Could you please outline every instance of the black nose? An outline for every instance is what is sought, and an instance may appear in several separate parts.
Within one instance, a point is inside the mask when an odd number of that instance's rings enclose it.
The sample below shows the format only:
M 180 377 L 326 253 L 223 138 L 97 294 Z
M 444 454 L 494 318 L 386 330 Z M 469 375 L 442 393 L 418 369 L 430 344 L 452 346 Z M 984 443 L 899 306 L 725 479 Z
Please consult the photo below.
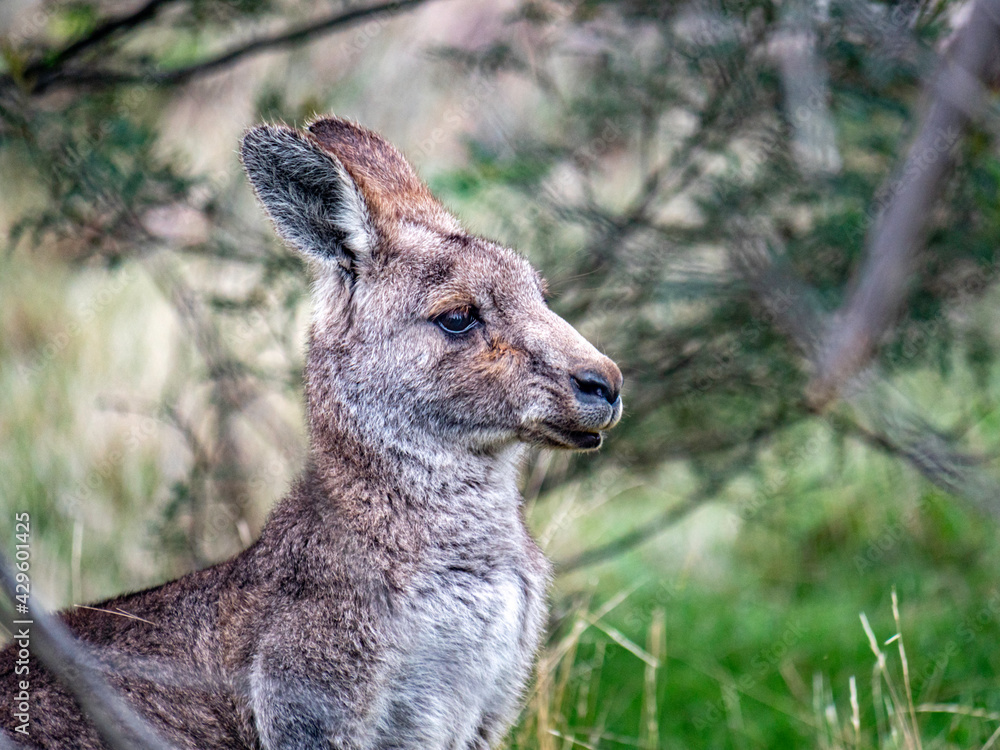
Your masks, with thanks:
M 586 370 L 572 376 L 572 380 L 578 391 L 578 396 L 583 400 L 598 398 L 610 404 L 614 404 L 619 396 L 619 387 L 612 386 L 604 376 L 594 370 Z

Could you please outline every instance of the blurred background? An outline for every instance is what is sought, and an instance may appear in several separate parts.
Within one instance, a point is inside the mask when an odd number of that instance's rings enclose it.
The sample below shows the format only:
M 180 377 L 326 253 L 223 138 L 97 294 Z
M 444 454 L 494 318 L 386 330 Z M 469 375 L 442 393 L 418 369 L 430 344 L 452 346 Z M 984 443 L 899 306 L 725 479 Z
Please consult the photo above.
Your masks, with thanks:
M 996 26 L 969 3 L 946 0 L 699 0 L 659 3 L 636 0 L 405 0 L 384 5 L 290 0 L 3 0 L 0 20 L 0 548 L 13 549 L 15 511 L 32 514 L 32 581 L 47 606 L 63 607 L 149 586 L 225 558 L 249 544 L 303 462 L 301 365 L 309 308 L 306 269 L 274 236 L 240 171 L 236 148 L 243 128 L 263 120 L 303 125 L 315 114 L 335 112 L 379 131 L 406 153 L 432 188 L 471 230 L 520 249 L 548 276 L 555 308 L 619 363 L 626 376 L 624 418 L 599 455 L 533 454 L 525 470 L 526 515 L 557 569 L 548 644 L 510 748 L 990 748 L 1000 738 L 1000 410 L 998 250 L 1000 226 Z

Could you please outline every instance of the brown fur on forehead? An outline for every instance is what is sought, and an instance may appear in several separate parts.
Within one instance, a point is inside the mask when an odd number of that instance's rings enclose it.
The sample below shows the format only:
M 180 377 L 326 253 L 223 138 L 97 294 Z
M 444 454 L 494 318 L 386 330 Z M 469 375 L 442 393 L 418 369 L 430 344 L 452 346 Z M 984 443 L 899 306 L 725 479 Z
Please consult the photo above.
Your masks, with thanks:
M 463 307 L 504 307 L 503 301 L 522 297 L 526 291 L 531 298 L 544 297 L 545 283 L 528 261 L 514 251 L 487 240 L 466 234 L 442 235 L 426 227 L 409 225 L 403 232 L 406 242 L 413 249 L 395 253 L 386 270 L 394 277 L 418 281 L 431 315 Z
M 489 294 L 489 304 L 502 310 L 508 301 L 527 298 L 536 300 L 544 296 L 544 283 L 537 271 L 524 257 L 509 249 L 484 240 L 479 240 L 473 244 L 469 253 L 460 259 L 460 273 L 467 278 L 475 281 L 478 294 Z M 483 299 L 480 304 L 487 303 Z
M 430 192 L 401 153 L 378 134 L 359 125 L 340 119 L 323 118 L 312 123 L 308 128 L 316 143 L 339 160 L 359 187 L 373 217 L 383 230 L 391 234 L 392 228 L 403 221 L 419 221 L 446 233 L 460 231 L 459 224 Z

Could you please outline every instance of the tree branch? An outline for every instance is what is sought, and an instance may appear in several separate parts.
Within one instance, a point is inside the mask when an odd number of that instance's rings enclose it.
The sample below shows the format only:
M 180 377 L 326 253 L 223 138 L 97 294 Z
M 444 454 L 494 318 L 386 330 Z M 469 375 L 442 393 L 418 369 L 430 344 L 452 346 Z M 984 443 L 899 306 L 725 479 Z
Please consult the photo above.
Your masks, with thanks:
M 628 532 L 609 542 L 587 550 L 555 564 L 556 575 L 564 575 L 606 561 L 637 547 L 665 531 L 691 512 L 718 495 L 719 491 L 726 485 L 739 468 L 744 467 L 751 459 L 755 445 L 773 435 L 775 429 L 766 427 L 760 429 L 748 438 L 744 445 L 743 453 L 730 462 L 723 470 L 709 477 L 703 486 L 638 529 Z
M 25 71 L 25 77 L 32 78 L 44 72 L 53 72 L 86 50 L 102 42 L 117 32 L 134 28 L 154 18 L 162 8 L 177 0 L 147 0 L 147 2 L 130 14 L 107 20 L 82 38 L 70 44 L 50 59 L 39 60 L 29 65 Z
M 927 105 L 924 119 L 901 169 L 880 192 L 890 198 L 872 233 L 866 260 L 857 273 L 847 301 L 831 319 L 819 357 L 817 371 L 806 392 L 810 403 L 819 410 L 837 398 L 844 385 L 873 359 L 879 341 L 896 318 L 905 300 L 918 251 L 924 241 L 927 220 L 954 163 L 953 151 L 971 118 L 982 109 L 982 83 L 1000 52 L 1000 0 L 976 0 L 968 22 L 959 32 L 952 51 L 946 58 L 924 94 Z
M 109 747 L 113 750 L 174 750 L 173 746 L 168 743 L 115 692 L 100 675 L 101 665 L 88 653 L 88 649 L 75 638 L 61 621 L 29 603 L 26 613 L 17 615 L 29 634 L 31 653 L 69 690 Z M 0 587 L 11 602 L 17 601 L 17 583 L 15 574 L 5 557 L 0 557 Z M 15 621 L 15 627 L 23 627 Z
M 826 415 L 845 432 L 861 437 L 868 444 L 909 464 L 934 485 L 951 494 L 964 498 L 993 517 L 1000 516 L 997 481 L 975 468 L 975 461 L 951 447 L 951 441 L 918 415 L 902 396 L 887 385 L 879 373 L 873 369 L 863 383 L 859 377 L 858 387 L 844 393 L 842 400 L 859 417 L 870 423 L 868 427 L 831 411 Z M 731 252 L 733 266 L 748 282 L 772 317 L 776 327 L 783 331 L 808 360 L 815 362 L 821 355 L 821 329 L 819 305 L 810 299 L 811 289 L 791 274 L 780 269 L 769 245 L 780 246 L 780 238 L 748 222 L 734 222 L 735 229 Z M 814 404 L 807 401 L 802 405 L 807 408 Z
M 249 57 L 271 50 L 286 48 L 311 41 L 341 28 L 367 19 L 390 14 L 422 4 L 429 0 L 394 0 L 382 4 L 335 14 L 271 35 L 259 37 L 201 62 L 170 70 L 157 69 L 134 72 L 106 69 L 57 70 L 50 76 L 41 73 L 29 90 L 34 95 L 62 88 L 84 88 L 93 90 L 126 84 L 146 84 L 164 86 L 183 84 L 197 77 L 229 68 Z
M 672 526 L 691 512 L 715 496 L 717 487 L 713 482 L 709 487 L 696 491 L 677 504 L 672 506 L 646 524 L 611 541 L 593 548 L 588 549 L 555 564 L 556 575 L 565 575 L 580 569 L 604 562 L 628 551 L 650 540 Z
M 950 494 L 965 498 L 982 512 L 994 518 L 1000 518 L 1000 506 L 997 502 L 998 490 L 995 480 L 978 467 L 984 459 L 955 450 L 948 439 L 915 413 L 898 404 L 886 408 L 885 403 L 891 400 L 891 395 L 883 393 L 872 393 L 867 398 L 869 409 L 858 408 L 875 423 L 867 426 L 847 416 L 836 416 L 832 422 L 837 428 L 890 456 L 905 461 L 933 485 Z M 874 405 L 877 401 L 881 405 L 882 413 Z

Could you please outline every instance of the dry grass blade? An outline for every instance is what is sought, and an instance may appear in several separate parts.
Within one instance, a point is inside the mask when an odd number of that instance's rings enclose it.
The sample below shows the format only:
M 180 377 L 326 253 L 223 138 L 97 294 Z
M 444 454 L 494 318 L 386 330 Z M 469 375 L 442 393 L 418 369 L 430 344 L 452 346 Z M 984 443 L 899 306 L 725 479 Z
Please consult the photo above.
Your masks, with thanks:
M 659 731 L 657 709 L 657 676 L 665 650 L 665 613 L 661 610 L 654 612 L 646 649 L 641 647 L 618 630 L 601 620 L 628 599 L 642 583 L 624 589 L 590 613 L 589 602 L 577 607 L 570 629 L 543 654 L 538 663 L 537 678 L 530 692 L 525 713 L 516 736 L 516 745 L 550 750 L 573 747 L 600 747 L 606 742 L 637 747 L 654 748 L 659 746 Z M 610 735 L 604 731 L 607 707 L 591 699 L 600 695 L 600 684 L 607 643 L 616 643 L 643 661 L 645 672 L 642 717 L 637 738 Z M 579 655 L 582 635 L 592 628 L 607 637 L 596 639 L 593 655 L 585 662 L 580 662 Z M 572 726 L 568 717 L 574 716 L 583 726 Z
M 990 750 L 996 743 L 999 738 L 1000 740 L 1000 727 L 998 727 L 983 746 L 981 750 Z
M 860 732 L 861 728 L 860 721 L 860 711 L 857 688 L 856 677 L 852 675 L 849 681 L 850 692 L 851 714 L 852 727 L 854 731 L 854 743 L 855 747 L 860 746 Z
M 658 691 L 658 668 L 647 663 L 644 672 L 644 685 L 642 727 L 644 734 L 642 747 L 653 750 L 659 747 L 659 731 L 657 703 Z M 664 644 L 665 634 L 665 611 L 661 608 L 654 611 L 649 630 L 647 642 L 647 650 L 658 663 L 662 665 L 665 648 Z
M 643 661 L 648 666 L 656 670 L 660 665 L 660 661 L 655 657 L 626 636 L 622 633 L 618 629 L 600 622 L 600 620 L 587 615 L 586 618 L 590 625 L 598 629 L 618 644 Z
M 887 720 L 886 728 L 890 732 L 898 733 L 902 740 L 903 746 L 909 750 L 923 750 L 914 711 L 908 709 L 913 705 L 908 678 L 904 678 L 904 686 L 905 698 L 901 695 L 895 679 L 887 667 L 887 658 L 876 637 L 866 615 L 861 613 L 860 618 L 871 648 L 876 658 L 876 664 L 873 673 L 873 696 L 875 700 L 876 716 L 880 714 L 880 708 L 884 707 Z M 884 706 L 880 707 L 881 687 L 884 683 L 889 697 L 881 702 Z M 902 649 L 902 637 L 898 631 L 888 642 L 898 641 Z M 880 725 L 880 736 L 885 731 Z
M 1000 722 L 1000 712 L 992 712 L 981 709 L 972 708 L 956 704 L 921 704 L 915 708 L 917 713 L 946 713 L 984 719 L 992 721 Z
M 548 733 L 553 736 L 564 740 L 574 747 L 581 747 L 586 748 L 589 750 L 598 750 L 595 746 L 566 735 L 554 729 L 550 729 Z
M 893 615 L 897 630 L 895 638 L 897 643 L 902 666 L 905 692 L 907 699 L 907 703 L 914 739 L 918 750 L 922 750 L 922 746 L 919 731 L 918 732 L 910 679 L 908 663 L 902 636 L 897 593 L 894 587 L 891 593 Z

